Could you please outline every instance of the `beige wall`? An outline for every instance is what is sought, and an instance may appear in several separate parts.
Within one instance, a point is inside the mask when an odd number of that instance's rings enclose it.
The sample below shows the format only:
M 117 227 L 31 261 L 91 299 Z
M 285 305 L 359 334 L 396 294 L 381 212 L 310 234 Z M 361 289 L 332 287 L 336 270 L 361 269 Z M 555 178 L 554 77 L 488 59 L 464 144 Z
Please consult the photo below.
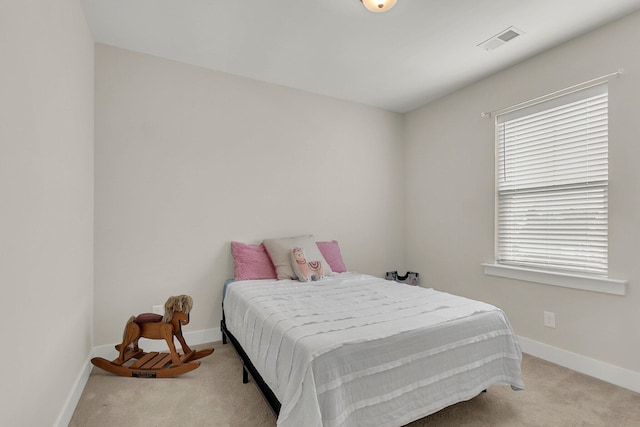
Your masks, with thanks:
M 3 349 L 0 358 L 3 369 L 0 403 L 1 424 L 8 426 L 49 426 L 61 421 L 61 412 L 87 362 L 92 347 L 93 315 L 93 60 L 94 45 L 78 0 L 25 0 L 2 3 L 0 7 L 0 224 L 0 273 L 5 311 L 3 315 Z
M 640 271 L 638 244 L 640 237 L 640 158 L 638 107 L 640 96 L 640 57 L 637 50 L 640 43 L 640 12 L 569 42 L 406 115 L 405 141 L 406 193 L 405 265 L 423 274 L 425 285 L 491 302 L 505 309 L 518 335 L 634 371 L 640 371 L 640 293 L 639 289 Z M 624 66 L 625 75 L 610 82 L 610 145 L 609 258 L 611 278 L 629 280 L 627 296 L 622 297 L 487 276 L 483 274 L 481 263 L 494 261 L 494 130 L 492 118 L 481 118 L 480 113 L 519 103 L 617 70 Z M 555 311 L 557 327 L 553 329 L 543 327 L 543 311 Z
M 402 235 L 403 225 L 402 116 L 382 110 L 268 84 L 98 44 L 96 48 L 95 247 L 95 346 L 119 341 L 127 316 L 151 309 L 152 305 L 163 304 L 168 296 L 186 292 L 195 299 L 189 331 L 217 328 L 222 315 L 220 306 L 223 281 L 233 275 L 230 240 L 258 243 L 264 238 L 312 233 L 319 239 L 339 240 L 348 269 L 382 276 L 387 269 L 403 269 Z

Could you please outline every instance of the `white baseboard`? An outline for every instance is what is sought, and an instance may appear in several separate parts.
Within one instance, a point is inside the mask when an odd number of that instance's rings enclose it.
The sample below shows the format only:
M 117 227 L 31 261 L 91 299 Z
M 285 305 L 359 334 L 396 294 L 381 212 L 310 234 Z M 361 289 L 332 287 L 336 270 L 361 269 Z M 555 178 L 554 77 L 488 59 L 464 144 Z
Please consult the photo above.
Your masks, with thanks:
M 71 419 L 90 375 L 92 367 L 90 360 L 91 357 L 88 357 L 85 362 L 63 407 L 57 419 L 54 424 L 54 427 L 67 427 Z
M 610 383 L 636 392 L 640 392 L 640 373 L 623 368 L 559 348 L 542 343 L 523 337 L 518 336 L 518 339 L 523 352 L 556 364 Z
M 116 358 L 118 354 L 115 348 L 115 344 L 94 347 L 88 357 L 55 423 L 53 427 L 64 427 L 68 426 L 88 380 L 92 369 L 91 358 L 96 357 L 102 357 L 109 360 Z M 184 333 L 185 340 L 191 346 L 214 342 L 222 340 L 222 334 L 220 328 L 213 328 L 211 329 L 189 332 Z M 165 341 L 140 339 L 140 347 L 148 351 L 167 351 L 167 346 Z M 181 346 L 176 342 L 177 348 Z

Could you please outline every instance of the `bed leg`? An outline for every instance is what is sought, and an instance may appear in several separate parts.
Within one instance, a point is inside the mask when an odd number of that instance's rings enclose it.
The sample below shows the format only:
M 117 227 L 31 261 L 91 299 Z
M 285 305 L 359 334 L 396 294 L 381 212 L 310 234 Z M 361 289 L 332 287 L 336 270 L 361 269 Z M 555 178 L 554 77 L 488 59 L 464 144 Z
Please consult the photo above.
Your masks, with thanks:
M 225 330 L 223 326 L 223 321 L 221 321 L 220 327 L 222 334 L 222 342 L 223 344 L 227 344 L 227 338 L 225 332 L 224 332 Z
M 245 366 L 243 364 L 243 384 L 247 384 L 249 382 L 248 375 L 248 371 L 247 371 Z

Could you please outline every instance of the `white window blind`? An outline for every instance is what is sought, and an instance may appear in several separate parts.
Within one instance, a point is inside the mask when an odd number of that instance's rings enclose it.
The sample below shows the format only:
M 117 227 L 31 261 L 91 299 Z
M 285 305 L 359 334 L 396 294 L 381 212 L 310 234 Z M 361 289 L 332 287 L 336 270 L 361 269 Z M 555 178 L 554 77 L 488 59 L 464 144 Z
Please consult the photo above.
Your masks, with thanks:
M 497 263 L 599 275 L 607 275 L 608 264 L 608 88 L 605 83 L 497 116 L 497 157 L 498 161 L 497 180 L 498 204 L 497 227 Z

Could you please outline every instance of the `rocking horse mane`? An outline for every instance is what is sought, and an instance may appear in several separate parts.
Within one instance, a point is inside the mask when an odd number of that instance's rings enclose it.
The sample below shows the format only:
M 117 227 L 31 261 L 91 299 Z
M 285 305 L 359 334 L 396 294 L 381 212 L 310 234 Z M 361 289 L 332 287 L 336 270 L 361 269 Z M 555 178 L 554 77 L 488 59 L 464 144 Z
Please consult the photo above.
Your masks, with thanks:
M 163 318 L 163 322 L 170 323 L 172 319 L 175 312 L 183 312 L 188 315 L 193 306 L 193 301 L 191 297 L 187 295 L 180 295 L 178 296 L 173 296 L 169 297 L 165 304 L 165 312 Z

